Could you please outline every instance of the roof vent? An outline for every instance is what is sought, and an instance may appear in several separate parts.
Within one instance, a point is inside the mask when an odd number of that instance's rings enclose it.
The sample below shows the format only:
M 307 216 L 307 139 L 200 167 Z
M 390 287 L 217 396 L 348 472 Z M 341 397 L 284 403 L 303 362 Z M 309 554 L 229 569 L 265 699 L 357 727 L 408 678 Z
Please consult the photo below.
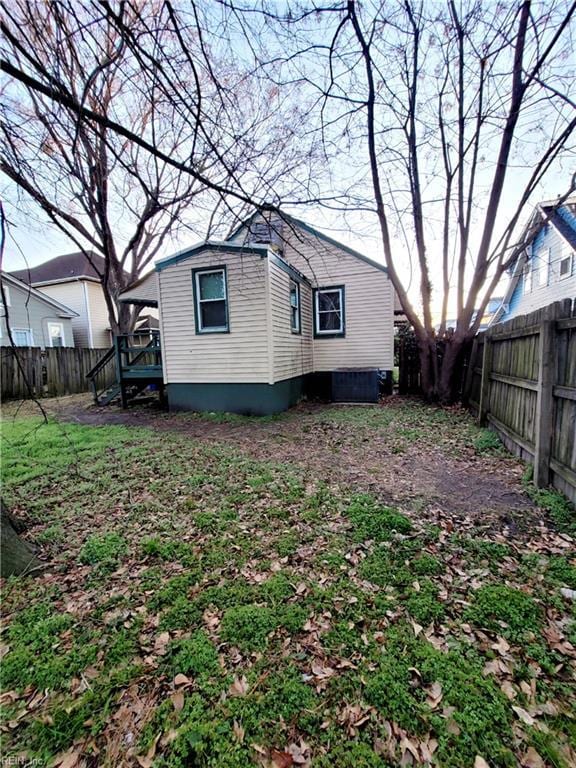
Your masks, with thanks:
M 283 241 L 282 232 L 283 224 L 282 220 L 278 218 L 267 221 L 261 218 L 251 222 L 249 229 L 249 243 L 268 244 L 272 246 L 281 253 L 283 250 Z

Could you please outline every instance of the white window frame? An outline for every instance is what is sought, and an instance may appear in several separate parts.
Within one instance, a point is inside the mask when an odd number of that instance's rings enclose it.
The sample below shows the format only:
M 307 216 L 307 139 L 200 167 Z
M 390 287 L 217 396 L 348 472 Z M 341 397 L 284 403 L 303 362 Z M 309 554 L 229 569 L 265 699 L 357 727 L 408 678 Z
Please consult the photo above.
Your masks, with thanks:
M 52 321 L 47 321 L 48 338 L 50 347 L 54 347 L 52 336 L 50 331 L 51 327 L 58 327 L 60 330 L 60 334 L 59 334 L 62 339 L 62 347 L 66 346 L 65 345 L 65 340 L 64 325 L 62 322 Z
M 523 282 L 523 294 L 531 293 L 533 288 L 532 281 L 532 274 L 533 268 L 532 259 L 528 258 L 526 263 L 524 267 Z
M 537 284 L 535 285 L 534 276 L 532 279 L 532 289 L 542 288 L 547 286 L 549 281 L 550 261 L 550 247 L 542 247 L 537 252 L 534 260 L 533 269 L 534 273 L 538 276 Z
M 297 334 L 301 333 L 301 320 L 300 297 L 300 286 L 298 282 L 290 278 L 289 285 L 290 318 L 290 324 L 292 333 Z M 295 307 L 292 304 L 292 292 L 295 287 L 296 303 Z M 293 310 L 295 309 L 296 311 L 294 316 Z M 296 321 L 296 323 L 293 322 L 295 316 Z
M 344 286 L 317 288 L 314 293 L 315 331 L 315 336 L 343 336 L 345 333 L 344 300 Z M 330 329 L 320 330 L 320 322 L 319 297 L 321 293 L 339 293 L 340 328 L 336 329 Z
M 33 334 L 31 328 L 11 328 L 11 335 L 14 342 L 15 346 L 30 347 L 34 347 L 34 341 Z M 16 344 L 14 337 L 16 333 L 26 333 L 29 343 L 25 345 Z
M 227 284 L 227 270 L 221 267 L 196 270 L 194 273 L 196 310 L 197 332 L 202 334 L 213 333 L 225 333 L 229 332 L 229 310 Z M 202 315 L 199 305 L 223 300 L 225 301 L 226 324 L 222 326 L 216 326 L 204 327 L 202 323 Z M 224 298 L 216 299 L 201 299 L 200 278 L 202 275 L 220 273 L 223 275 L 224 293 Z
M 575 256 L 574 252 L 569 252 L 568 255 L 561 258 L 559 263 L 558 278 L 559 280 L 563 280 L 567 278 L 571 277 L 573 269 L 574 258 Z M 563 275 L 561 271 L 562 263 L 568 261 L 568 271 Z

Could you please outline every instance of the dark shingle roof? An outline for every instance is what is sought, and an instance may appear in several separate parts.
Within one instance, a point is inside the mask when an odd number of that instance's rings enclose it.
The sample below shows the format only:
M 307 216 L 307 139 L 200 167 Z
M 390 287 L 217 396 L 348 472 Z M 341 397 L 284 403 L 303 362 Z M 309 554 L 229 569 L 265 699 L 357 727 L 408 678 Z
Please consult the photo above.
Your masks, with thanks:
M 31 285 L 74 278 L 85 277 L 99 281 L 105 270 L 105 260 L 100 255 L 90 252 L 90 262 L 82 251 L 58 256 L 37 266 L 26 269 L 10 272 L 13 276 Z
M 550 208 L 543 208 L 544 211 L 549 218 L 550 222 L 566 240 L 572 248 L 576 249 L 576 231 L 573 226 L 561 216 L 559 212 Z

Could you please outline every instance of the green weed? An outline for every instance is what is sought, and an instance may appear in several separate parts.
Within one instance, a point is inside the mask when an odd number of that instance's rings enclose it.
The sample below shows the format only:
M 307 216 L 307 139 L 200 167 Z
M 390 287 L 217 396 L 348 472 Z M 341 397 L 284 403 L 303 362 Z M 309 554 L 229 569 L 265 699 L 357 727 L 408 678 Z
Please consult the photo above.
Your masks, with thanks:
M 82 563 L 92 565 L 102 563 L 108 563 L 115 564 L 127 553 L 127 545 L 125 539 L 114 531 L 108 533 L 91 535 L 86 540 L 79 554 L 79 559 Z
M 503 585 L 488 585 L 479 588 L 474 594 L 472 604 L 464 613 L 464 618 L 479 627 L 495 631 L 512 640 L 520 641 L 530 632 L 538 632 L 542 622 L 542 613 L 540 608 L 530 596 L 516 589 Z
M 367 494 L 360 494 L 353 497 L 352 501 L 345 513 L 353 524 L 354 538 L 358 541 L 370 540 L 381 541 L 389 540 L 395 533 L 406 534 L 410 532 L 412 528 L 410 521 L 406 516 L 391 508 L 380 505 L 373 497 Z

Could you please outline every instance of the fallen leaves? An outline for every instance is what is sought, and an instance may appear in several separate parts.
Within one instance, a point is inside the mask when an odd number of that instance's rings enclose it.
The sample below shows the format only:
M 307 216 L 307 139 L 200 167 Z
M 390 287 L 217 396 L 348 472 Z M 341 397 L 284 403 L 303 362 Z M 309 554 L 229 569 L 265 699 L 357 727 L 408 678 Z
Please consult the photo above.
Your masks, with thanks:
M 249 685 L 245 676 L 239 677 L 236 676 L 233 681 L 228 690 L 230 695 L 236 697 L 242 697 L 246 696 L 249 690 Z

